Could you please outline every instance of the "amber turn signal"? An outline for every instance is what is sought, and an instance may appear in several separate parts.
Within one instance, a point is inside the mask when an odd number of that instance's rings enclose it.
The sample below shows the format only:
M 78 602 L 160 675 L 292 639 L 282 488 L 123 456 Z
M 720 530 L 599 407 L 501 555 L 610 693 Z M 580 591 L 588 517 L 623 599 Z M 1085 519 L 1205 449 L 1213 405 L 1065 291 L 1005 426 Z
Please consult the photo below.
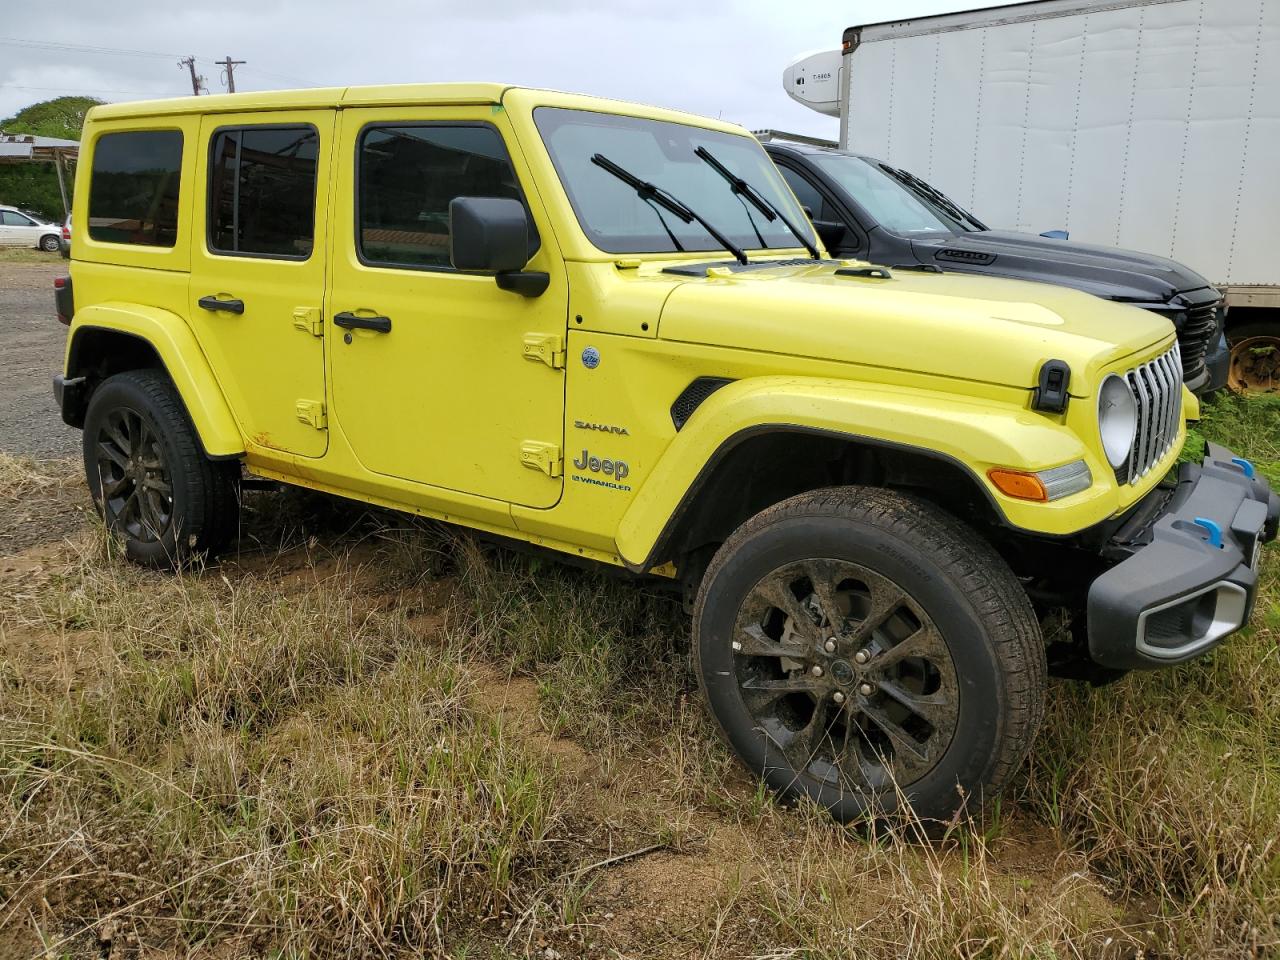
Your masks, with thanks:
M 1036 474 L 1020 472 L 1001 468 L 994 468 L 987 473 L 992 482 L 1002 493 L 1018 499 L 1047 502 L 1049 498 L 1045 485 Z

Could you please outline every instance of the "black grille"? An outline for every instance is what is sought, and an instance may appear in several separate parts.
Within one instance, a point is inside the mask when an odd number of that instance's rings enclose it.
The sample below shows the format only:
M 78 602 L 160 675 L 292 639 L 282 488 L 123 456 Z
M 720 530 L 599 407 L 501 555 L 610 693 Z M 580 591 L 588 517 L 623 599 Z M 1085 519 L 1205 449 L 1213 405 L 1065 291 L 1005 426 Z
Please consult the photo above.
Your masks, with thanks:
M 1205 359 L 1213 334 L 1217 331 L 1219 301 L 1215 300 L 1189 308 L 1186 312 L 1187 317 L 1180 330 L 1178 336 L 1181 351 L 1184 382 L 1192 383 L 1205 372 Z
M 674 426 L 678 432 L 702 402 L 717 390 L 734 381 L 730 379 L 713 377 L 699 377 L 691 382 L 673 402 L 670 411 Z

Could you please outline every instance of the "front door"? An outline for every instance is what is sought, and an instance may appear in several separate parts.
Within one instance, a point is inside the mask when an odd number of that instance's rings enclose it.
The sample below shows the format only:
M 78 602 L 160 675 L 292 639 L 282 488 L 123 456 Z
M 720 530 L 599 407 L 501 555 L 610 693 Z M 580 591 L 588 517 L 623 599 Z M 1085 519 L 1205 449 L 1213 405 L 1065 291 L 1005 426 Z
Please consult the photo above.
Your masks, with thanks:
M 490 106 L 355 109 L 343 111 L 335 182 L 354 192 L 353 202 L 335 204 L 333 261 L 326 317 L 331 344 L 334 420 L 362 465 L 375 473 L 528 506 L 547 507 L 558 502 L 561 486 L 567 284 L 564 267 L 504 115 Z M 500 290 L 493 277 L 457 272 L 449 260 L 449 203 L 458 196 L 505 197 L 522 200 L 533 216 L 530 269 L 549 272 L 551 285 L 538 297 Z M 348 325 L 352 315 L 373 321 L 362 329 L 334 324 L 337 315 Z
M 257 113 L 205 116 L 201 129 L 196 178 L 199 185 L 193 220 L 188 317 L 251 448 L 319 458 L 327 447 L 323 345 L 329 163 L 335 111 L 312 110 L 274 113 L 268 123 Z

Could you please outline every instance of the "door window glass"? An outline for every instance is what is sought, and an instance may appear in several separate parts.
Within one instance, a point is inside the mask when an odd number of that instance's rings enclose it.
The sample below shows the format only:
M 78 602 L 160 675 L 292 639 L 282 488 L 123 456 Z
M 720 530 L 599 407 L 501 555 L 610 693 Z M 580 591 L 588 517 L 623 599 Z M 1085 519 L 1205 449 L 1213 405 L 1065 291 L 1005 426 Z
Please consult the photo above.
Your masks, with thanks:
M 90 186 L 88 231 L 91 238 L 100 241 L 151 246 L 171 247 L 176 243 L 178 217 L 183 134 L 176 130 L 132 131 L 104 134 L 98 139 L 93 152 Z
M 371 127 L 363 132 L 358 147 L 358 208 L 357 247 L 363 262 L 383 265 L 440 268 L 450 268 L 449 203 L 459 196 L 523 199 L 506 148 L 498 131 L 490 126 L 400 125 Z M 531 227 L 531 255 L 538 245 Z
M 807 211 L 812 219 L 821 219 L 823 199 L 814 186 L 795 170 L 780 165 L 779 170 L 785 180 L 795 194 L 800 203 Z
M 318 134 L 312 125 L 281 127 L 253 127 L 218 130 L 211 143 L 208 201 L 209 249 L 215 252 L 255 256 L 306 259 L 313 248 Z

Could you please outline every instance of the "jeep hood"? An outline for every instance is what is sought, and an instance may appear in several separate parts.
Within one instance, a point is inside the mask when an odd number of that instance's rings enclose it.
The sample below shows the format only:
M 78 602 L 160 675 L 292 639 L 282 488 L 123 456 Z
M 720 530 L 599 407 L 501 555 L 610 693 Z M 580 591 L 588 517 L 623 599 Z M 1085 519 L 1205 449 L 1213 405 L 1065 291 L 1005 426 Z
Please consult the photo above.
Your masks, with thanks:
M 682 265 L 665 272 L 687 278 L 666 298 L 658 335 L 665 340 L 740 348 L 779 356 L 779 372 L 784 372 L 788 355 L 833 360 L 870 367 L 979 381 L 1025 389 L 1034 387 L 1041 364 L 1048 359 L 1066 360 L 1072 371 L 1070 393 L 1080 396 L 1090 392 L 1101 368 L 1174 338 L 1171 324 L 1158 315 L 1063 287 L 995 278 L 894 270 L 888 279 L 864 275 L 833 262 L 793 261 L 776 263 Z
M 1061 284 L 1108 299 L 1144 303 L 1166 303 L 1177 294 L 1204 289 L 1210 285 L 1204 277 L 1171 259 L 1124 249 L 1092 245 L 1009 231 L 978 231 L 946 237 L 913 238 L 910 245 L 920 263 L 936 263 L 944 269 Z

